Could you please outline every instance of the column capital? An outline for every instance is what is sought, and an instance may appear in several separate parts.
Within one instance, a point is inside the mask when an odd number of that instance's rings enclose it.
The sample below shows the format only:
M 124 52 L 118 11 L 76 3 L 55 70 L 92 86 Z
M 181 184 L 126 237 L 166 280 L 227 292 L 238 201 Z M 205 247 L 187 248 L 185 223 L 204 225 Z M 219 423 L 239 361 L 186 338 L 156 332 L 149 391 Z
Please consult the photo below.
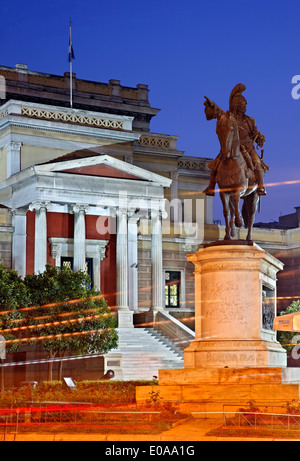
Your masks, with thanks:
M 69 208 L 70 208 L 70 213 L 73 214 L 82 212 L 85 213 L 89 210 L 89 205 L 87 204 L 71 204 Z
M 45 209 L 48 211 L 50 211 L 52 207 L 52 205 L 50 201 L 34 201 L 36 202 L 32 202 L 29 206 L 29 210 L 32 211 L 40 211 L 41 209 Z
M 125 207 L 120 207 L 116 208 L 116 216 L 119 217 L 125 217 L 125 215 L 128 219 L 129 214 L 128 209 Z
M 9 148 L 15 150 L 19 150 L 23 144 L 22 142 L 16 141 L 11 141 L 6 144 L 6 148 Z

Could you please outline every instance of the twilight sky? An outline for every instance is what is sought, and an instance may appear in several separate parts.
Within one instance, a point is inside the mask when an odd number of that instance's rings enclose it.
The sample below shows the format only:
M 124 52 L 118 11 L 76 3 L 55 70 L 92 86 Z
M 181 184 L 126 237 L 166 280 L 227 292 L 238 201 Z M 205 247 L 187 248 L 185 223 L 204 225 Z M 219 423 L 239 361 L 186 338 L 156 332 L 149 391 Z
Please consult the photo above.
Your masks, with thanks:
M 300 2 L 296 0 L 205 0 L 129 0 L 125 1 L 117 0 L 104 2 L 97 0 L 39 0 L 1 0 L 0 65 L 15 67 L 16 62 L 26 64 L 30 70 L 62 75 L 69 70 L 68 55 L 69 21 L 72 17 L 72 33 L 75 58 L 72 68 L 78 78 L 108 83 L 109 79 L 120 79 L 121 85 L 134 87 L 139 83 L 149 84 L 151 106 L 161 110 L 151 123 L 151 131 L 178 136 L 178 148 L 191 156 L 215 157 L 219 151 L 219 144 L 215 131 L 215 120 L 207 122 L 203 110 L 204 94 L 224 109 L 228 109 L 229 93 L 236 83 L 242 82 L 248 87 L 244 95 L 248 101 L 247 114 L 256 119 L 258 129 L 265 135 L 264 160 L 271 167 L 265 178 L 267 196 L 262 198 L 261 213 L 257 213 L 256 220 L 267 222 L 278 219 L 281 214 L 293 213 L 295 207 L 300 205 L 300 99 L 296 99 L 300 93 L 296 85 L 300 78 Z M 219 197 L 216 193 L 214 218 L 223 220 Z

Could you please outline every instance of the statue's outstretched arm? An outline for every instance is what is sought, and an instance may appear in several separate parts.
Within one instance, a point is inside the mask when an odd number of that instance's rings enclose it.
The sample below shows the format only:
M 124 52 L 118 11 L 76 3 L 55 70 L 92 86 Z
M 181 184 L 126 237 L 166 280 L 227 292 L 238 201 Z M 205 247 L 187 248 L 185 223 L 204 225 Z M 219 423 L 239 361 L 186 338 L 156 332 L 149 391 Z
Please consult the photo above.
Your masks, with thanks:
M 218 118 L 221 114 L 225 112 L 218 106 L 215 103 L 205 96 L 204 95 L 205 99 L 206 99 L 204 103 L 205 107 L 205 111 L 206 119 L 209 120 L 216 118 Z

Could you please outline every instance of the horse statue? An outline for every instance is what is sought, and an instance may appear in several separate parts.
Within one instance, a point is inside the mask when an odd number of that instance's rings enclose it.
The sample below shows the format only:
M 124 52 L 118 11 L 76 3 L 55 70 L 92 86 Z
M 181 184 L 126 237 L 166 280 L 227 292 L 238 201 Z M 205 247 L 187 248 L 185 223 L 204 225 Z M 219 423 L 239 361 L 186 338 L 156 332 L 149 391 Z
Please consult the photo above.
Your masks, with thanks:
M 232 113 L 228 111 L 220 114 L 217 119 L 216 131 L 218 136 L 221 148 L 219 156 L 220 162 L 217 171 L 216 178 L 223 207 L 223 211 L 226 231 L 224 240 L 231 240 L 236 234 L 236 227 L 240 228 L 244 225 L 248 230 L 246 240 L 251 242 L 252 236 L 252 228 L 259 198 L 257 191 L 258 184 L 252 171 L 248 166 L 241 150 L 238 125 L 236 119 Z M 243 199 L 242 216 L 240 212 L 239 205 L 241 197 Z

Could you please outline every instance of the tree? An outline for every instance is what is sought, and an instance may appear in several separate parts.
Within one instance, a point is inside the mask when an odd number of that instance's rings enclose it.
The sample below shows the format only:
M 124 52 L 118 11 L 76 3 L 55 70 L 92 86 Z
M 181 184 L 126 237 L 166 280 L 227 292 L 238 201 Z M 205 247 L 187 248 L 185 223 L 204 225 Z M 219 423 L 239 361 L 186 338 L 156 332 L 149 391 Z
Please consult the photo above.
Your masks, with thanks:
M 277 338 L 278 340 L 287 351 L 288 353 L 292 350 L 294 346 L 293 341 L 294 335 L 295 337 L 295 332 L 285 331 L 278 331 L 277 334 Z M 296 312 L 300 312 L 300 299 L 294 301 L 288 306 L 286 310 L 280 312 L 280 316 L 281 315 L 291 314 Z
M 63 356 L 67 352 L 74 355 L 78 354 L 105 353 L 118 346 L 118 336 L 115 329 L 117 323 L 101 293 L 90 288 L 90 278 L 83 272 L 74 273 L 71 269 L 64 267 L 60 268 L 47 266 L 44 273 L 27 275 L 24 280 L 24 294 L 21 290 L 23 300 L 28 299 L 29 306 L 16 307 L 17 301 L 12 309 L 3 312 L 0 316 L 0 332 L 5 338 L 10 350 L 26 344 L 33 344 L 47 351 L 50 359 Z M 52 381 L 52 368 L 53 362 L 49 361 L 48 379 Z
M 19 275 L 17 271 L 12 269 L 6 269 L 0 264 L 0 311 L 16 308 L 24 306 L 28 306 L 31 302 L 29 292 L 26 285 L 23 280 Z
M 76 299 L 86 298 L 100 293 L 91 288 L 90 289 L 91 282 L 89 277 L 84 271 L 73 272 L 70 268 L 63 266 L 60 268 L 47 265 L 43 273 L 26 275 L 24 279 L 24 284 L 30 294 L 30 305 L 43 305 L 49 303 L 61 302 Z
M 23 326 L 23 332 L 25 329 L 25 334 L 22 339 L 29 343 L 39 344 L 42 348 L 48 352 L 50 360 L 57 356 L 62 357 L 67 353 L 74 355 L 78 354 L 82 355 L 94 353 L 107 353 L 110 349 L 118 347 L 118 336 L 115 329 L 116 325 L 116 321 L 105 301 L 100 295 L 96 295 L 95 297 L 65 302 L 54 303 L 40 306 L 28 312 L 26 320 Z M 52 362 L 50 362 L 48 379 L 52 381 Z M 62 360 L 61 362 L 60 375 L 62 372 Z M 24 327 L 28 326 L 27 331 Z
M 22 315 L 17 310 L 18 307 L 27 306 L 30 302 L 30 295 L 22 278 L 18 274 L 16 270 L 6 269 L 0 264 L 0 331 L 6 329 L 7 320 L 12 319 L 18 320 Z M 19 350 L 21 345 L 11 331 L 7 331 L 5 335 L 1 334 L 1 349 L 5 349 L 5 353 Z M 4 361 L 4 357 L 1 357 L 1 390 L 4 390 L 4 369 L 3 365 Z

